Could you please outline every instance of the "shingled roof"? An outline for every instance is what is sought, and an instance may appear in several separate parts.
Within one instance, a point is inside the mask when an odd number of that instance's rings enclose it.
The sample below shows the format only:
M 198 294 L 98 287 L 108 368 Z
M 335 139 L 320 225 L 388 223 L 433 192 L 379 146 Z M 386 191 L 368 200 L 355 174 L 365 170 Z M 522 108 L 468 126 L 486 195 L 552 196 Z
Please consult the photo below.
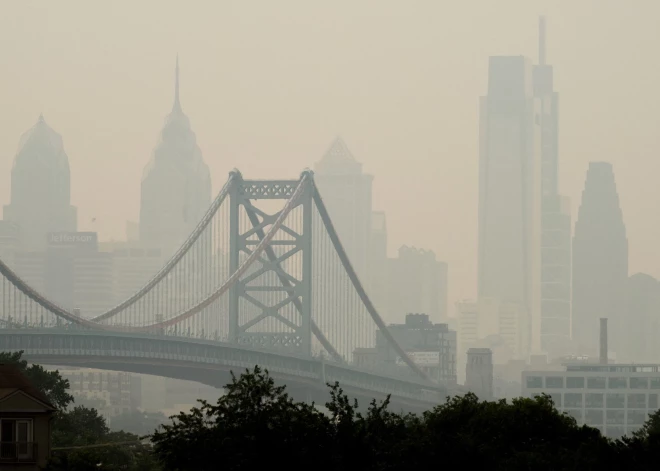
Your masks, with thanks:
M 20 391 L 36 399 L 52 409 L 57 409 L 52 404 L 45 394 L 36 388 L 22 371 L 16 366 L 12 364 L 0 364 L 0 401 L 18 391 Z

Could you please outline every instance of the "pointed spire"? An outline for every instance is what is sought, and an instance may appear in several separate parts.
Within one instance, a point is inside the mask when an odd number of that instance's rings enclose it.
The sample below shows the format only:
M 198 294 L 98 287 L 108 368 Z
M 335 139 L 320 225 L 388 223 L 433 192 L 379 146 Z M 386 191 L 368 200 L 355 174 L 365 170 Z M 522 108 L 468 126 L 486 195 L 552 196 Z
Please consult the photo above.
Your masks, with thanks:
M 546 20 L 544 16 L 540 16 L 539 19 L 539 65 L 546 65 Z
M 322 160 L 328 161 L 341 162 L 355 162 L 355 159 L 343 139 L 339 136 L 337 136 L 332 143 L 326 152 Z
M 182 111 L 179 95 L 179 59 L 178 52 L 176 57 L 175 80 L 175 95 L 173 107 L 173 111 Z
M 38 120 L 38 123 L 44 123 L 45 121 L 43 114 L 44 113 L 40 113 Z

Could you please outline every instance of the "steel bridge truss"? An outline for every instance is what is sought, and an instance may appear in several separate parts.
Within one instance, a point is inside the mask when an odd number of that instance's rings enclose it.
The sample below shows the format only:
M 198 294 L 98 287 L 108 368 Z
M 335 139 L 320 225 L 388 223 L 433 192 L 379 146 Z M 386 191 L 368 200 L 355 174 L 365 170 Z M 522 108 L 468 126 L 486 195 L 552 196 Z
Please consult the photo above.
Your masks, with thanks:
M 271 240 L 252 268 L 234 284 L 229 293 L 230 337 L 233 342 L 248 346 L 272 349 L 283 349 L 307 355 L 311 354 L 312 315 L 311 300 L 312 293 L 311 272 L 313 185 L 305 187 L 292 209 L 289 217 L 282 223 L 278 232 Z M 240 264 L 242 259 L 252 254 L 254 247 L 260 243 L 281 212 L 270 213 L 258 206 L 257 202 L 264 200 L 289 200 L 300 181 L 267 181 L 237 180 L 230 192 L 230 269 L 233 273 Z

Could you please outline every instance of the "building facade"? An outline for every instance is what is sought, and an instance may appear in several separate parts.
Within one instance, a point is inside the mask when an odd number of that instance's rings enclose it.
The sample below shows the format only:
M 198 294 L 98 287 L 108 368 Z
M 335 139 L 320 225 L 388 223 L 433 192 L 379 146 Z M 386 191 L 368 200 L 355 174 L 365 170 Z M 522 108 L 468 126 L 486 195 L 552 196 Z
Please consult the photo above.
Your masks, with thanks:
M 542 393 L 550 394 L 558 410 L 566 412 L 575 418 L 580 425 L 585 424 L 598 429 L 604 434 L 612 438 L 618 438 L 625 434 L 630 435 L 642 426 L 650 414 L 658 409 L 658 397 L 660 393 L 660 365 L 628 364 L 575 364 L 566 366 L 566 371 L 526 371 L 522 373 L 522 392 L 524 397 L 533 397 Z
M 554 75 L 553 66 L 546 63 L 546 27 L 545 18 L 541 17 L 539 24 L 539 64 L 533 67 L 534 96 L 538 99 L 539 108 L 541 151 L 542 228 L 541 247 L 541 323 L 540 327 L 541 349 L 554 356 L 563 354 L 570 350 L 571 326 L 571 226 L 570 200 L 558 194 L 559 157 L 558 119 L 559 97 L 554 88 Z
M 598 318 L 609 318 L 611 325 L 611 349 L 615 351 L 619 350 L 621 338 L 621 330 L 624 326 L 625 298 L 626 283 L 628 276 L 628 243 L 613 172 L 611 164 L 604 162 L 590 162 L 573 237 L 573 258 L 572 297 L 573 301 L 572 326 L 573 342 L 578 354 L 595 356 L 598 350 L 598 332 L 592 327 L 598 325 Z
M 658 315 L 660 311 L 660 282 L 652 276 L 642 273 L 638 273 L 629 277 L 626 284 L 626 319 L 622 326 L 621 339 L 618 357 L 637 362 L 651 362 L 660 357 L 660 344 L 657 340 L 660 333 L 660 320 Z
M 540 100 L 534 96 L 531 63 L 522 56 L 509 57 L 490 57 L 488 94 L 480 100 L 480 153 L 479 174 L 478 297 L 516 303 L 522 306 L 528 319 L 528 333 L 524 349 L 526 353 L 540 348 L 540 320 L 541 230 L 542 170 L 541 151 Z
M 112 256 L 112 282 L 113 304 L 117 305 L 127 299 L 138 291 L 152 278 L 158 273 L 165 263 L 160 249 L 145 247 L 137 241 L 132 242 L 107 242 L 99 244 L 100 251 L 108 253 Z
M 467 352 L 466 379 L 465 386 L 469 391 L 477 395 L 478 398 L 483 401 L 488 401 L 493 399 L 493 369 L 492 350 L 485 348 L 470 348 Z
M 104 416 L 110 418 L 141 407 L 141 376 L 123 372 L 103 371 L 84 368 L 59 370 L 62 376 L 69 380 L 71 393 L 78 402 L 96 408 Z
M 398 252 L 398 257 L 388 260 L 387 306 L 386 310 L 388 321 L 395 319 L 402 312 L 424 312 L 435 321 L 446 322 L 447 316 L 448 269 L 446 263 L 438 260 L 433 252 L 412 247 L 402 246 Z
M 47 243 L 47 234 L 56 231 L 77 231 L 77 209 L 70 204 L 70 172 L 68 158 L 63 145 L 62 137 L 48 126 L 41 114 L 35 125 L 22 135 L 20 140 L 19 149 L 15 157 L 11 175 L 11 183 L 10 204 L 4 207 L 3 219 L 17 225 L 20 230 L 20 240 L 23 251 L 43 251 Z
M 166 257 L 172 255 L 186 239 L 200 221 L 211 203 L 211 181 L 209 169 L 204 161 L 194 133 L 191 129 L 189 119 L 183 112 L 179 98 L 179 71 L 177 58 L 175 93 L 173 109 L 166 119 L 160 141 L 154 151 L 151 160 L 144 169 L 141 190 L 140 225 L 140 241 L 148 247 L 161 249 Z
M 405 324 L 389 324 L 388 330 L 397 342 L 415 363 L 433 379 L 444 384 L 456 384 L 457 380 L 456 365 L 457 343 L 456 332 L 449 329 L 447 324 L 435 324 L 431 322 L 427 314 L 406 314 Z M 403 363 L 379 329 L 376 336 L 376 349 L 380 361 L 388 365 L 404 367 Z
M 351 264 L 364 284 L 368 284 L 369 278 L 368 267 L 370 250 L 369 245 L 371 240 L 372 196 L 372 186 L 373 176 L 363 173 L 362 164 L 356 160 L 342 139 L 338 136 L 332 143 L 320 161 L 314 165 L 315 180 L 342 245 L 348 256 Z

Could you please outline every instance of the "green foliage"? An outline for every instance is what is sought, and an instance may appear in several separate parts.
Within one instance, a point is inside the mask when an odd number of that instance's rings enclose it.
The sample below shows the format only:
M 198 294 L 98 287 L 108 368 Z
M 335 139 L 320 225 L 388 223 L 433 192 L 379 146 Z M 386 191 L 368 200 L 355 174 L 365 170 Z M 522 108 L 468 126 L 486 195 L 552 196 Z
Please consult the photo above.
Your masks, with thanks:
M 42 391 L 59 410 L 54 415 L 52 425 L 52 448 L 65 447 L 70 449 L 53 452 L 48 468 L 53 471 L 67 470 L 74 471 L 102 470 L 156 471 L 161 469 L 155 460 L 150 445 L 141 444 L 137 435 L 124 432 L 111 432 L 107 425 L 105 418 L 98 414 L 96 409 L 80 406 L 68 409 L 75 399 L 69 392 L 69 381 L 63 378 L 58 371 L 48 371 L 39 365 L 29 365 L 22 357 L 22 352 L 10 353 L 0 351 L 0 363 L 15 364 L 29 379 L 33 386 Z M 91 448 L 69 448 L 103 444 L 121 443 L 123 442 L 137 442 L 131 445 L 114 445 Z
M 29 379 L 33 385 L 47 396 L 54 406 L 60 409 L 64 409 L 75 400 L 68 390 L 70 385 L 68 380 L 61 377 L 58 371 L 48 371 L 39 365 L 28 365 L 27 361 L 22 359 L 23 351 L 12 353 L 0 352 L 0 363 L 16 365 Z
M 276 460 L 296 469 L 311 467 L 316 471 L 353 469 L 368 470 L 393 470 L 425 469 L 436 466 L 500 470 L 539 470 L 656 469 L 660 451 L 660 413 L 656 413 L 634 437 L 616 441 L 605 439 L 596 429 L 578 425 L 573 418 L 557 411 L 549 397 L 481 402 L 472 394 L 453 398 L 420 416 L 396 414 L 388 410 L 388 402 L 372 402 L 365 413 L 359 412 L 357 401 L 351 401 L 336 384 L 330 387 L 330 402 L 326 404 L 329 414 L 324 414 L 313 406 L 295 402 L 286 393 L 284 387 L 277 386 L 267 372 L 257 368 L 231 380 L 225 395 L 215 405 L 204 402 L 189 413 L 182 413 L 172 417 L 172 422 L 153 435 L 154 451 L 165 471 L 225 469 L 240 470 L 271 468 Z
M 238 379 L 234 377 L 232 383 L 226 387 L 226 394 L 218 399 L 215 405 L 201 400 L 201 407 L 193 408 L 190 413 L 182 413 L 173 417 L 173 423 L 165 426 L 151 437 L 155 450 L 167 469 L 188 470 L 212 470 L 221 469 L 252 470 L 261 467 L 272 467 L 276 456 L 287 460 L 294 455 L 297 468 L 318 467 L 318 458 L 329 451 L 331 443 L 327 434 L 329 427 L 329 418 L 319 412 L 311 405 L 294 402 L 284 391 L 284 387 L 276 386 L 267 373 L 256 367 L 253 373 L 243 375 Z
M 61 447 L 66 449 L 53 451 L 49 469 L 53 471 L 68 470 L 72 471 L 105 470 L 154 471 L 159 468 L 152 454 L 150 446 L 140 443 L 137 435 L 122 431 L 116 432 L 111 432 L 108 427 L 105 418 L 98 414 L 97 410 L 78 406 L 71 410 L 58 414 L 53 422 L 53 448 Z M 92 445 L 111 445 L 96 447 Z M 127 445 L 126 442 L 135 442 Z

